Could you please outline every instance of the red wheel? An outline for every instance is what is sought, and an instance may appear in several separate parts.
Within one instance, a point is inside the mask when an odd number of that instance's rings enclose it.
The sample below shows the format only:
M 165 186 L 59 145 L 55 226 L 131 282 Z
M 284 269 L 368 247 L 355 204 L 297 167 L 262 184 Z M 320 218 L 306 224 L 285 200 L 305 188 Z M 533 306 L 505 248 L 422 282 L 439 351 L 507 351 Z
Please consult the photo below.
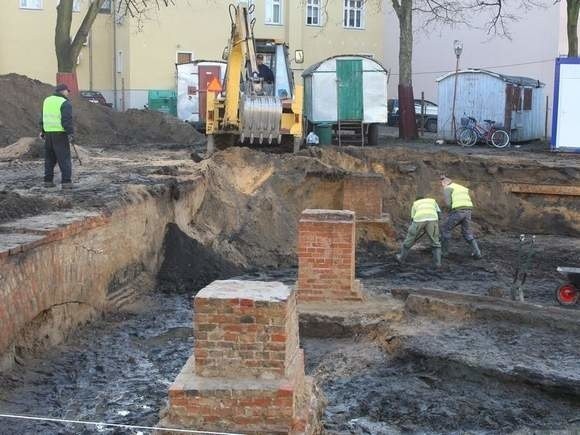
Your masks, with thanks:
M 557 288 L 555 294 L 556 300 L 560 305 L 567 306 L 573 305 L 577 303 L 579 298 L 580 294 L 578 290 L 573 284 L 567 283 Z

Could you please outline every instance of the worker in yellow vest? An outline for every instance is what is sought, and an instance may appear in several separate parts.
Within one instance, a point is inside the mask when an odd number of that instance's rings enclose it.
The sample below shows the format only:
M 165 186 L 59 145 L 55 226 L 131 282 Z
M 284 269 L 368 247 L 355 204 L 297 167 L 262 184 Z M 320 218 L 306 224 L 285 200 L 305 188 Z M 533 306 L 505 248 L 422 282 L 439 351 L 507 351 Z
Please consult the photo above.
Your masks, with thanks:
M 441 248 L 439 228 L 439 215 L 441 211 L 437 203 L 434 199 L 418 195 L 412 207 L 411 214 L 412 221 L 407 233 L 406 237 L 401 247 L 400 253 L 396 255 L 396 260 L 400 263 L 404 262 L 410 250 L 419 238 L 426 234 L 431 242 L 433 259 L 433 263 L 436 268 L 441 268 Z
M 40 137 L 45 140 L 45 160 L 44 187 L 56 187 L 53 181 L 54 175 L 54 168 L 57 162 L 61 173 L 61 184 L 63 189 L 68 189 L 72 188 L 72 166 L 70 146 L 73 142 L 73 135 L 74 131 L 73 124 L 72 106 L 68 98 L 69 90 L 66 84 L 59 84 L 55 89 L 54 94 L 46 98 L 43 103 L 40 124 L 41 130 Z
M 471 226 L 473 203 L 468 188 L 454 182 L 446 176 L 441 176 L 441 183 L 444 190 L 444 195 L 446 204 L 450 211 L 445 220 L 442 227 L 442 244 L 443 256 L 447 255 L 449 243 L 452 231 L 456 226 L 461 225 L 462 235 L 472 249 L 472 254 L 475 258 L 480 259 L 482 255 L 477 242 L 474 236 Z

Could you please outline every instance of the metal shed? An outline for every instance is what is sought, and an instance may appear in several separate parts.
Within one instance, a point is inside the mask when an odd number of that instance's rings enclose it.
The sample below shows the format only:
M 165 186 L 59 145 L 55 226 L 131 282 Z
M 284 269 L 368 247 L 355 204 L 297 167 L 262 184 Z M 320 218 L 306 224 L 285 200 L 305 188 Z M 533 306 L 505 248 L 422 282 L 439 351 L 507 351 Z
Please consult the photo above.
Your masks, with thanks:
M 176 65 L 177 71 L 177 115 L 181 120 L 192 123 L 198 129 L 203 130 L 205 127 L 206 105 L 207 97 L 207 88 L 215 76 L 223 83 L 227 63 L 222 61 L 200 60 L 195 61 Z
M 387 95 L 388 73 L 382 64 L 371 58 L 359 55 L 338 55 L 326 59 L 311 66 L 304 71 L 302 75 L 304 79 L 304 115 L 311 124 L 330 123 L 336 127 L 354 125 L 364 126 L 367 130 L 371 125 L 378 128 L 378 124 L 386 124 L 388 120 Z
M 457 89 L 455 107 L 455 115 L 458 126 L 463 116 L 474 116 L 480 123 L 485 119 L 495 120 L 498 125 L 502 125 L 510 134 L 511 142 L 520 142 L 538 139 L 544 137 L 545 127 L 545 107 L 544 84 L 537 80 L 525 77 L 505 75 L 481 69 L 468 69 L 457 72 Z M 454 134 L 452 126 L 453 99 L 456 73 L 452 72 L 437 79 L 438 85 L 438 128 L 439 136 L 445 140 L 454 141 Z

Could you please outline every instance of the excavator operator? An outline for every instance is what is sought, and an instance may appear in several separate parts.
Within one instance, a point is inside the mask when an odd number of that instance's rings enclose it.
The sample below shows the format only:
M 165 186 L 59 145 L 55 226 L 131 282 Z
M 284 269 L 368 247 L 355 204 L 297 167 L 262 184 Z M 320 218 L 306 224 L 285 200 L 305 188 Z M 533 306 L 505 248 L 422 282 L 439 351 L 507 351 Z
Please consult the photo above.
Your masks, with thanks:
M 272 71 L 268 66 L 263 63 L 264 59 L 262 54 L 257 54 L 256 59 L 258 68 L 259 76 L 259 77 L 263 79 L 263 82 L 269 84 L 273 84 L 274 80 L 274 75 Z

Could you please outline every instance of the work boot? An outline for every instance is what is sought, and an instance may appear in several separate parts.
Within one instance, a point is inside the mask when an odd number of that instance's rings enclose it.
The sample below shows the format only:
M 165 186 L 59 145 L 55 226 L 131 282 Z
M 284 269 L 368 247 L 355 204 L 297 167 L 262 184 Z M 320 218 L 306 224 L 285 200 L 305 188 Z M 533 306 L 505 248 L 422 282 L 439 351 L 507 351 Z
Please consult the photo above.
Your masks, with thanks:
M 436 269 L 440 269 L 442 264 L 441 263 L 442 248 L 434 248 L 432 252 L 433 260 L 433 264 Z
M 55 183 L 53 182 L 49 182 L 45 181 L 43 184 L 43 187 L 48 188 L 52 188 L 56 187 Z
M 476 258 L 476 259 L 480 259 L 482 258 L 482 254 L 478 246 L 478 244 L 476 240 L 474 239 L 469 242 L 472 249 L 472 256 Z
M 447 257 L 449 252 L 448 251 L 449 241 L 447 240 L 441 240 L 441 253 L 443 257 Z
M 396 254 L 396 261 L 400 264 L 402 264 L 405 260 L 408 255 L 409 251 L 408 249 L 403 246 L 402 246 L 399 254 Z
M 63 183 L 61 184 L 62 190 L 72 190 L 73 188 L 73 183 L 71 182 L 67 182 L 69 183 Z

